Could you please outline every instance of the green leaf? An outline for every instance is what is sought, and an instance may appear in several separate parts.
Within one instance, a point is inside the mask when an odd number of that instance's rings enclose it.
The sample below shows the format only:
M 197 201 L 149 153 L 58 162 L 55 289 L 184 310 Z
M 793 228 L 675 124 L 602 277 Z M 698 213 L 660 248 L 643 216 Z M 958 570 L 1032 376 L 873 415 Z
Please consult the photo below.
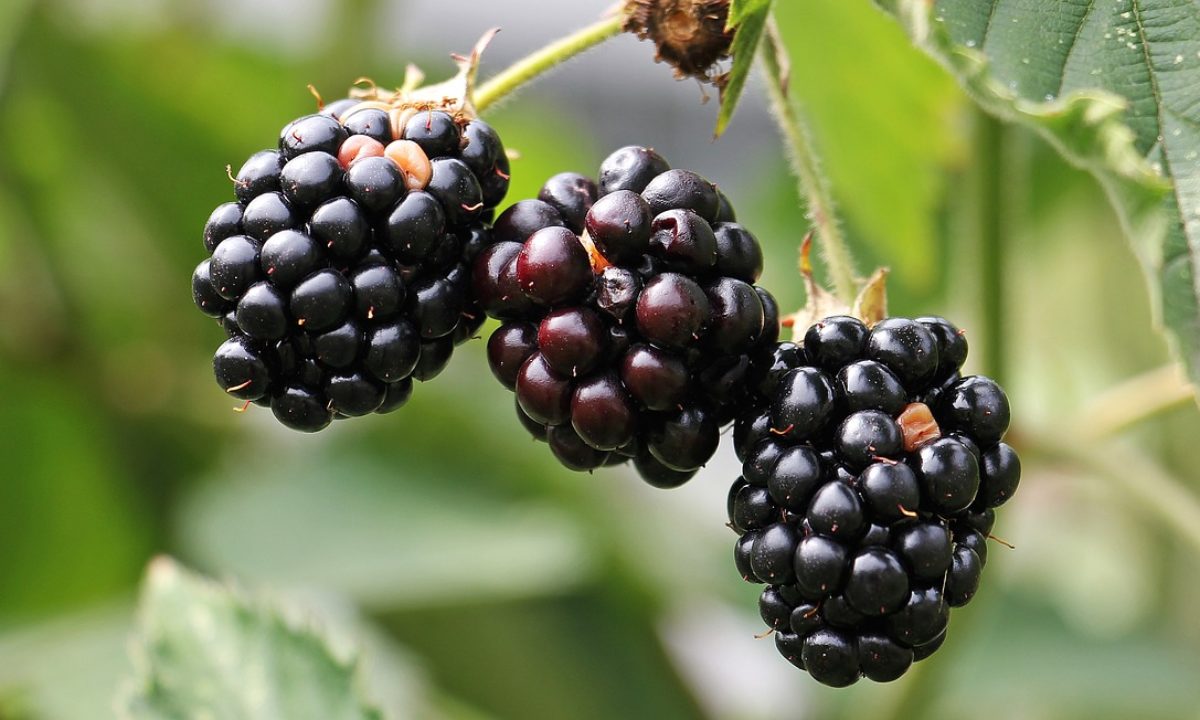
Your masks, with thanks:
M 1200 239 L 1200 6 L 1195 0 L 1071 0 L 1054 3 L 1052 12 L 1039 0 L 940 0 L 932 4 L 919 0 L 901 0 L 889 4 L 916 43 L 952 71 L 973 98 L 987 111 L 1037 130 L 1071 162 L 1092 172 L 1114 203 L 1148 278 L 1159 318 L 1193 381 L 1200 381 L 1200 288 L 1197 267 Z
M 772 0 L 735 0 L 731 4 L 726 28 L 735 31 L 731 48 L 732 62 L 730 71 L 726 76 L 720 92 L 720 105 L 715 137 L 723 134 L 732 118 L 744 88 L 770 14 Z
M 362 698 L 356 664 L 335 658 L 327 643 L 312 630 L 297 626 L 264 603 L 190 573 L 170 559 L 160 558 L 151 564 L 142 596 L 139 641 L 136 651 L 137 677 L 119 708 L 129 720 L 157 720 L 210 717 L 231 720 L 378 720 L 383 716 Z

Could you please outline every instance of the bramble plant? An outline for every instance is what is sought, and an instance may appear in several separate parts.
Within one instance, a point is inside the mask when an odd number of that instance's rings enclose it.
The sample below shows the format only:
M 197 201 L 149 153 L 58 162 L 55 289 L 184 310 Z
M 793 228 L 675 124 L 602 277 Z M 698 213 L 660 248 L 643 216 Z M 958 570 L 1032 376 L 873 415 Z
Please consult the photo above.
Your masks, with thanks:
M 962 372 L 969 345 L 964 331 L 943 317 L 889 317 L 885 268 L 860 276 L 802 109 L 790 94 L 790 56 L 769 0 L 630 0 L 608 16 L 479 82 L 480 63 L 495 31 L 487 31 L 450 80 L 431 85 L 412 67 L 395 92 L 363 80 L 341 96 L 284 125 L 275 147 L 253 153 L 231 177 L 234 199 L 216 206 L 203 229 L 206 257 L 192 275 L 193 300 L 226 334 L 212 361 L 218 386 L 249 411 L 262 404 L 287 428 L 316 433 L 337 420 L 404 410 L 416 381 L 431 382 L 492 317 L 486 355 L 494 376 L 514 393 L 517 419 L 566 469 L 587 472 L 630 462 L 647 484 L 668 489 L 687 483 L 712 457 L 729 426 L 741 469 L 728 494 L 728 525 L 736 534 L 732 566 L 748 582 L 764 584 L 758 607 L 779 654 L 826 686 L 897 680 L 946 641 L 951 611 L 974 599 L 989 552 L 996 509 L 1015 494 L 1022 472 L 1014 444 L 1112 473 L 1111 463 L 1066 443 L 1024 434 L 1009 444 L 1009 400 L 995 380 Z M 1200 5 L 1169 0 L 1061 4 L 1064 11 L 1047 18 L 1015 0 L 878 1 L 920 48 L 951 72 L 985 112 L 1040 133 L 1066 160 L 1092 173 L 1108 194 L 1143 265 L 1162 325 L 1192 382 L 1200 377 L 1200 287 L 1194 262 L 1200 227 Z M 764 253 L 734 194 L 641 144 L 615 149 L 591 177 L 568 167 L 547 178 L 536 198 L 506 198 L 520 164 L 484 116 L 561 63 L 626 31 L 655 43 L 658 59 L 719 93 L 713 136 L 727 131 L 753 68 L 758 69 L 811 226 L 795 233 L 806 306 L 788 313 L 762 285 Z M 382 718 L 364 693 L 354 660 L 267 603 L 198 578 L 164 558 L 151 566 L 144 592 L 136 671 L 119 702 L 129 718 Z M 1150 472 L 1140 498 L 1196 543 L 1196 500 Z M 1136 410 L 1147 416 L 1192 395 L 1177 388 Z M 1001 267 L 994 261 L 981 281 L 994 290 Z M 819 282 L 810 255 L 817 249 L 825 282 Z M 1136 412 L 1095 433 L 1138 420 Z

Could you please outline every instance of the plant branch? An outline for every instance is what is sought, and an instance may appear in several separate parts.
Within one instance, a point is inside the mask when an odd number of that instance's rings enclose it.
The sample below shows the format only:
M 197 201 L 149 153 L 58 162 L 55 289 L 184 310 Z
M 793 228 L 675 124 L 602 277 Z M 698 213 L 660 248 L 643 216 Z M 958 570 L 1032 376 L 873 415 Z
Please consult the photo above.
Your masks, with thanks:
M 1076 438 L 1061 438 L 1049 429 L 1019 434 L 1014 442 L 1034 453 L 1062 461 L 1108 479 L 1112 486 L 1118 487 L 1140 506 L 1147 515 L 1163 522 L 1200 552 L 1200 502 L 1193 491 L 1151 459 L 1131 448 L 1117 443 L 1082 443 Z
M 1078 415 L 1076 422 L 1070 425 L 1080 429 L 1082 437 L 1092 440 L 1097 440 L 1117 434 L 1143 421 L 1159 414 L 1191 403 L 1194 399 L 1195 388 L 1186 380 L 1180 367 L 1175 364 L 1170 364 L 1126 380 L 1093 398 Z
M 474 106 L 480 113 L 516 91 L 523 86 L 567 60 L 619 34 L 623 30 L 624 16 L 619 14 L 600 21 L 566 37 L 556 41 L 518 61 L 479 87 L 474 98 Z
M 837 221 L 831 190 L 821 170 L 821 165 L 807 125 L 796 103 L 788 97 L 785 59 L 787 54 L 776 25 L 771 21 L 764 35 L 760 51 L 773 113 L 787 147 L 792 170 L 798 181 L 800 193 L 807 203 L 809 216 L 815 227 L 819 246 L 828 268 L 836 295 L 847 306 L 851 306 L 857 294 L 858 285 L 852 257 Z

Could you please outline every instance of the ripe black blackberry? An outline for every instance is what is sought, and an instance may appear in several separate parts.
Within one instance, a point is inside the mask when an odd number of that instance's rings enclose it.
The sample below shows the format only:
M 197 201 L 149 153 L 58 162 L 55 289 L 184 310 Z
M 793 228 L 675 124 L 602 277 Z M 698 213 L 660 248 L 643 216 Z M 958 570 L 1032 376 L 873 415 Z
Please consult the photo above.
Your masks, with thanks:
M 733 420 L 745 391 L 751 353 L 775 343 L 779 332 L 778 311 L 769 293 L 754 285 L 763 268 L 759 243 L 735 218 L 730 202 L 712 183 L 692 172 L 674 169 L 652 149 L 630 146 L 616 151 L 601 164 L 598 181 L 571 172 L 550 177 L 536 199 L 518 202 L 496 218 L 495 243 L 476 259 L 473 280 L 476 296 L 486 313 L 504 322 L 489 340 L 489 360 L 495 376 L 516 395 L 522 419 L 569 469 L 586 470 L 633 460 L 640 475 L 653 486 L 674 487 L 686 481 L 711 457 L 718 444 L 720 428 Z
M 192 280 L 194 301 L 203 313 L 219 320 L 229 337 L 213 357 L 217 384 L 236 398 L 269 406 L 282 424 L 300 431 L 319 431 L 334 419 L 396 410 L 410 397 L 413 380 L 429 380 L 443 369 L 455 345 L 473 336 L 485 318 L 471 296 L 470 263 L 492 243 L 491 214 L 508 189 L 508 165 L 501 139 L 490 126 L 460 109 L 424 103 L 418 109 L 376 93 L 372 99 L 342 99 L 284 126 L 277 147 L 252 154 L 235 177 L 235 200 L 216 207 L 204 228 L 204 243 L 211 256 L 197 267 Z
M 780 654 L 824 684 L 843 687 L 864 677 L 882 682 L 898 679 L 910 665 L 934 652 L 944 639 L 951 608 L 967 604 L 977 591 L 995 508 L 1009 499 L 1020 481 L 1020 460 L 1002 439 L 1010 420 L 1005 393 L 990 378 L 959 375 L 968 350 L 965 336 L 943 318 L 886 319 L 869 328 L 855 317 L 828 317 L 807 329 L 800 344 L 780 342 L 757 356 L 751 374 L 753 400 L 735 426 L 735 442 L 743 473 L 731 487 L 728 503 L 729 524 L 738 534 L 734 560 L 744 580 L 768 585 L 759 599 L 762 618 L 773 631 Z

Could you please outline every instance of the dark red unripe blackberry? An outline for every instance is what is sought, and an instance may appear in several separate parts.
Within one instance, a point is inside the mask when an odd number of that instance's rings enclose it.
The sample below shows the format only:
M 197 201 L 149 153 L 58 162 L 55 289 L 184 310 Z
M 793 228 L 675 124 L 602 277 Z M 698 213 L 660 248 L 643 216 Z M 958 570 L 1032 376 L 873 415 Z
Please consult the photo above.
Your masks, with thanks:
M 546 362 L 558 372 L 571 377 L 579 377 L 588 373 L 603 359 L 607 337 L 607 331 L 597 314 L 592 310 L 581 307 L 570 307 L 551 312 L 542 321 L 538 329 L 537 345 Z
M 523 365 L 517 376 L 516 391 L 517 399 L 523 411 L 532 419 L 546 425 L 557 425 L 569 422 L 572 385 L 569 378 L 555 371 L 540 353 L 534 353 Z
M 553 176 L 546 181 L 539 192 L 538 199 L 554 207 L 560 214 L 567 226 L 575 233 L 582 232 L 590 209 L 597 199 L 599 192 L 595 181 L 581 174 L 572 172 L 564 172 Z
M 672 349 L 682 349 L 697 341 L 703 333 L 711 313 L 711 307 L 706 295 L 699 285 L 689 277 L 676 273 L 662 273 L 646 283 L 636 305 L 636 319 L 638 331 L 651 342 Z
M 711 321 L 705 339 L 710 345 L 725 353 L 732 353 L 752 343 L 762 332 L 764 318 L 761 300 L 750 284 L 733 278 L 723 277 L 706 286 L 705 290 L 711 309 Z
M 564 227 L 564 222 L 559 212 L 552 206 L 540 200 L 522 200 L 507 208 L 496 220 L 493 229 L 495 242 L 523 242 L 539 230 L 552 227 Z
M 555 457 L 567 468 L 578 471 L 589 471 L 602 466 L 608 459 L 610 453 L 595 449 L 582 439 L 576 432 L 570 424 L 549 426 L 547 437 L 548 444 Z
M 809 360 L 816 366 L 835 373 L 840 371 L 842 367 L 862 357 L 865 347 L 868 331 L 860 320 L 846 316 L 833 316 L 820 321 L 809 328 L 804 335 L 804 347 Z
M 534 316 L 534 303 L 521 291 L 516 274 L 516 260 L 523 247 L 517 242 L 501 242 L 488 247 L 477 257 L 473 266 L 472 277 L 473 293 L 481 307 L 487 314 L 502 319 Z
M 665 465 L 648 453 L 638 454 L 634 459 L 635 466 L 640 477 L 649 485 L 662 489 L 674 488 L 684 484 L 696 474 L 696 470 L 679 471 Z
M 627 190 L 640 194 L 655 177 L 670 170 L 670 166 L 664 158 L 653 150 L 645 147 L 627 146 L 612 153 L 601 163 L 598 183 L 601 196 L 620 190 Z
M 842 458 L 852 469 L 861 470 L 881 458 L 898 459 L 903 451 L 903 436 L 897 423 L 886 413 L 875 410 L 863 410 L 849 415 L 842 423 L 838 430 L 837 448 Z
M 520 368 L 529 357 L 538 350 L 537 337 L 538 329 L 529 322 L 513 321 L 504 324 L 492 334 L 488 341 L 488 360 L 493 373 L 504 386 L 511 390 L 515 389 Z
M 719 426 L 709 411 L 697 406 L 685 406 L 678 411 L 659 414 L 650 421 L 645 439 L 648 452 L 669 468 L 683 472 L 698 469 L 713 455 L 719 443 Z
M 657 175 L 646 186 L 642 192 L 654 215 L 677 209 L 691 210 L 708 222 L 715 222 L 719 204 L 716 188 L 713 184 L 697 174 L 688 170 L 672 169 Z
M 526 295 L 537 302 L 552 306 L 568 302 L 583 296 L 592 283 L 592 271 L 587 252 L 579 242 L 577 237 L 566 228 L 551 227 L 540 230 L 529 236 L 517 257 L 516 273 L 519 286 Z
M 934 510 L 943 514 L 954 514 L 967 509 L 975 499 L 980 486 L 979 468 L 975 457 L 962 443 L 950 438 L 944 438 L 920 449 L 917 455 L 915 468 L 921 482 L 924 497 Z
M 604 257 L 613 263 L 623 263 L 635 260 L 648 251 L 654 218 L 646 201 L 637 193 L 626 189 L 607 194 L 595 201 L 586 214 L 585 227 L 588 235 Z
M 935 377 L 939 363 L 937 343 L 931 331 L 925 326 L 915 321 L 901 318 L 889 318 L 878 323 L 871 329 L 867 343 L 867 356 L 889 367 L 911 392 L 923 388 Z
M 858 636 L 858 643 L 860 667 L 864 676 L 876 682 L 889 682 L 897 679 L 905 673 L 914 661 L 913 651 L 909 648 L 899 644 L 882 634 L 871 633 Z
M 571 399 L 571 423 L 578 435 L 590 446 L 601 451 L 618 449 L 633 440 L 636 424 L 636 411 L 615 373 L 597 374 L 580 382 L 576 387 Z
M 853 637 L 831 629 L 822 629 L 814 632 L 804 640 L 802 655 L 803 665 L 813 678 L 822 683 L 834 687 L 843 687 L 851 685 L 860 678 L 858 649 Z
M 971 376 L 958 381 L 940 401 L 939 410 L 949 428 L 964 431 L 984 446 L 989 446 L 1001 440 L 1009 424 L 1009 405 L 1007 397 L 1001 388 L 987 377 Z
M 624 321 L 630 314 L 643 289 L 642 281 L 638 275 L 626 269 L 615 266 L 611 266 L 604 269 L 597 281 L 595 304 L 600 311 L 619 322 Z
M 761 248 L 756 238 L 742 226 L 733 222 L 722 222 L 712 226 L 717 245 L 717 262 L 716 269 L 720 274 L 749 283 L 755 283 L 759 278 L 763 269 L 763 257 Z
M 718 248 L 716 238 L 709 224 L 696 212 L 686 209 L 673 209 L 664 211 L 654 217 L 651 227 L 652 233 L 649 243 L 649 252 L 662 261 L 668 270 L 696 275 L 708 272 L 715 266 L 718 258 Z
M 646 408 L 656 411 L 670 411 L 686 401 L 689 389 L 688 370 L 682 360 L 672 354 L 649 345 L 639 344 L 632 347 L 625 353 L 620 366 L 620 375 L 623 383 L 632 396 Z
M 844 544 L 832 538 L 819 535 L 808 535 L 797 544 L 793 560 L 796 586 L 809 597 L 818 598 L 826 597 L 840 591 L 844 582 L 848 569 L 849 554 Z

